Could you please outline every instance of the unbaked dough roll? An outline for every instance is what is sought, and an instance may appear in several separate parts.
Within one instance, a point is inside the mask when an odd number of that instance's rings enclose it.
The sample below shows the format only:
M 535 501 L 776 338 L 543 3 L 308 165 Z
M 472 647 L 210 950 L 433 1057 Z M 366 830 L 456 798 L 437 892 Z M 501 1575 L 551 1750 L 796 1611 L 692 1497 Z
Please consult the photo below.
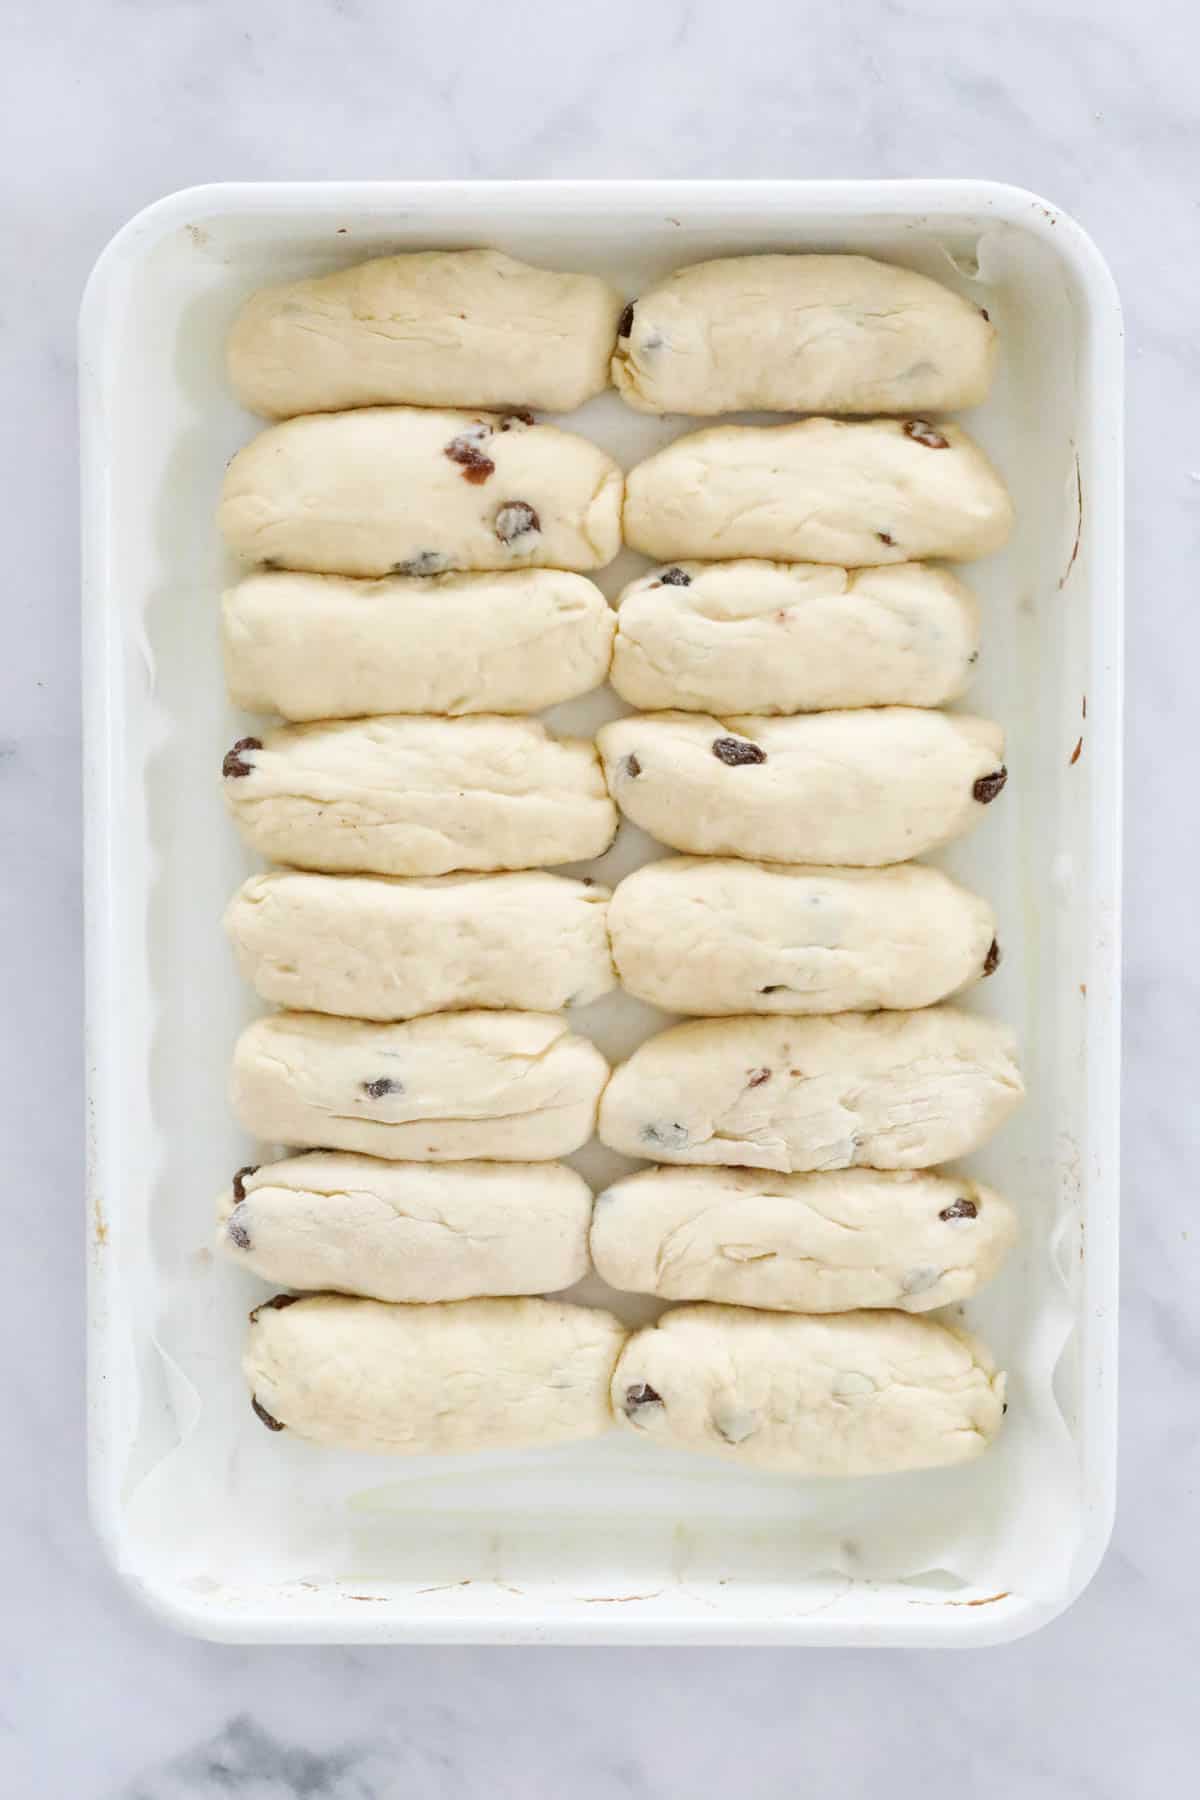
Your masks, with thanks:
M 535 566 L 588 571 L 610 562 L 620 548 L 621 470 L 607 454 L 583 437 L 517 417 L 396 407 L 298 417 L 265 430 L 233 458 L 225 477 L 217 521 L 231 549 L 244 560 L 284 568 L 355 576 L 426 575 L 452 570 L 504 570 Z
M 587 1272 L 591 1191 L 576 1172 L 557 1163 L 399 1163 L 337 1152 L 318 1152 L 239 1172 L 218 1202 L 218 1248 L 241 1266 L 273 1283 L 293 1288 L 358 1294 L 391 1302 L 432 1302 L 493 1295 L 543 1294 L 572 1286 Z
M 892 706 L 858 711 L 834 711 L 783 718 L 723 717 L 675 712 L 621 718 L 602 727 L 597 735 L 609 788 L 622 812 L 665 845 L 688 852 L 792 863 L 879 866 L 915 857 L 971 830 L 1006 783 L 1002 729 L 984 718 Z
M 616 817 L 593 744 L 584 740 L 554 738 L 538 721 L 479 715 L 456 719 L 402 716 L 298 725 L 239 740 L 223 759 L 224 793 L 246 842 L 268 858 L 320 871 L 425 876 L 459 871 L 533 868 L 589 859 L 604 853 L 615 835 Z
M 772 714 L 896 704 L 936 707 L 961 694 L 969 684 L 979 652 L 979 610 L 973 595 L 949 571 L 917 564 L 849 571 L 814 565 L 744 560 L 723 563 L 688 562 L 652 572 L 627 586 L 618 600 L 617 631 L 611 678 L 615 690 L 639 709 Z
M 1006 1383 L 987 1348 L 966 1333 L 936 1321 L 893 1312 L 858 1311 L 820 1317 L 776 1315 L 734 1307 L 699 1305 L 668 1311 L 656 1326 L 636 1333 L 625 1346 L 613 1378 L 613 1409 L 621 1421 L 661 1446 L 706 1452 L 752 1467 L 784 1470 L 795 1475 L 843 1477 L 891 1473 L 967 1462 L 984 1450 L 1000 1428 Z
M 435 1454 L 529 1447 L 597 1436 L 611 1428 L 610 1383 L 626 1331 L 614 1316 L 598 1309 L 536 1299 L 474 1299 L 423 1306 L 398 1306 L 330 1294 L 297 1299 L 283 1295 L 254 1309 L 243 1365 L 255 1412 L 266 1427 L 326 1446 L 394 1454 Z
M 599 277 L 538 269 L 490 249 L 426 251 L 374 259 L 328 275 L 263 289 L 245 303 L 230 333 L 227 356 L 230 381 L 244 406 L 272 417 L 398 402 L 433 406 L 526 405 L 567 412 L 606 388 L 622 298 Z
M 624 521 L 625 542 L 653 558 L 761 558 L 855 566 L 906 562 L 937 556 L 960 562 L 988 555 L 1005 544 L 1013 523 L 1013 506 L 1003 483 L 979 447 L 959 427 L 916 419 L 848 421 L 818 418 L 772 427 L 722 426 L 683 436 L 635 467 L 627 476 Z
M 875 870 L 792 867 L 724 859 L 667 858 L 635 870 L 620 883 L 609 907 L 609 932 L 621 984 L 628 992 L 667 1011 L 700 1015 L 759 1013 L 831 1013 L 924 1007 L 993 972 L 1001 959 L 990 905 L 933 868 L 908 863 Z
M 630 406 L 641 412 L 704 415 L 752 410 L 864 414 L 953 410 L 978 404 L 986 398 L 994 364 L 995 332 L 984 310 L 929 278 L 908 269 L 853 255 L 767 254 L 715 260 L 679 269 L 624 310 L 612 368 L 612 381 Z
M 224 921 L 242 972 L 264 999 L 285 1007 L 384 1022 L 464 1008 L 551 1010 L 595 1000 L 615 985 L 606 926 L 609 889 L 539 871 L 402 880 L 274 870 L 248 879 L 229 904 Z
M 1024 1091 L 1009 1030 L 990 1019 L 944 1005 L 914 1012 L 692 1021 L 666 1030 L 641 1045 L 612 1075 L 601 1104 L 598 1130 L 603 1143 L 624 1154 L 670 1163 L 733 1165 L 788 1173 L 861 1167 L 920 1170 L 968 1154 L 987 1140 L 1020 1102 Z
M 254 573 L 225 593 L 223 605 L 223 640 L 227 686 L 236 706 L 300 721 L 394 713 L 534 713 L 602 685 L 609 671 L 615 617 L 602 593 L 582 575 L 539 569 L 496 574 L 449 574 L 430 578 L 393 576 L 374 581 L 282 571 Z
M 256 1020 L 243 1031 L 235 1048 L 230 1089 L 232 1108 L 242 1126 L 260 1140 L 293 1146 L 350 1150 L 391 1160 L 440 1162 L 479 1159 L 513 1162 L 550 1160 L 577 1151 L 591 1135 L 609 1066 L 590 1040 L 572 1034 L 560 1015 L 520 1012 L 467 1011 L 426 1016 L 402 1023 L 378 1024 L 304 1013 L 280 1013 Z
M 772 1310 L 819 1314 L 885 1306 L 918 1313 L 966 1299 L 995 1274 L 1016 1238 L 1016 1219 L 1011 1207 L 993 1191 L 960 1176 L 858 1169 L 818 1174 L 772 1174 L 749 1169 L 653 1168 L 625 1178 L 597 1196 L 591 1231 L 592 1255 L 597 1271 L 613 1288 L 678 1300 L 710 1300 Z

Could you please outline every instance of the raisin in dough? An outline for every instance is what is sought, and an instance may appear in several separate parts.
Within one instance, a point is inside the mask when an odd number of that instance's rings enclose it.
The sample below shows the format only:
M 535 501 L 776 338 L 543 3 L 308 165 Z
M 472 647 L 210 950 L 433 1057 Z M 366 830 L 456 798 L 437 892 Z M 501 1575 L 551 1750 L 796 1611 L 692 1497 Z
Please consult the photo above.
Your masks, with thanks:
M 793 863 L 876 866 L 903 861 L 950 841 L 974 827 L 1005 783 L 1002 730 L 989 720 L 928 710 L 896 707 L 808 714 L 788 718 L 716 717 L 678 712 L 629 717 L 606 724 L 597 734 L 609 788 L 622 812 L 661 842 L 682 851 Z
M 638 1332 L 627 1342 L 613 1378 L 613 1408 L 619 1420 L 661 1446 L 705 1452 L 751 1467 L 782 1470 L 801 1476 L 850 1477 L 929 1468 L 969 1461 L 985 1449 L 1000 1428 L 1006 1379 L 980 1341 L 941 1322 L 894 1312 L 860 1311 L 817 1317 L 775 1315 L 736 1307 L 697 1305 L 668 1311 L 655 1327 Z
M 401 880 L 276 870 L 251 877 L 231 900 L 224 921 L 242 972 L 265 1000 L 293 1009 L 384 1021 L 467 1008 L 551 1010 L 596 1000 L 615 985 L 605 920 L 610 892 L 604 887 L 538 871 Z
M 426 877 L 458 871 L 531 868 L 590 859 L 603 853 L 615 835 L 616 817 L 592 743 L 554 738 L 538 721 L 479 715 L 456 719 L 404 716 L 297 725 L 239 741 L 223 760 L 225 799 L 249 846 L 278 862 L 325 871 Z
M 369 261 L 323 276 L 259 290 L 240 310 L 227 345 L 230 382 L 243 405 L 270 418 L 403 401 L 426 406 L 529 406 L 568 412 L 605 389 L 623 299 L 600 278 L 534 268 L 491 249 L 408 253 Z
M 299 1299 L 281 1295 L 253 1312 L 243 1366 L 255 1411 L 264 1425 L 325 1446 L 393 1454 L 435 1454 L 529 1447 L 597 1436 L 611 1428 L 610 1383 L 626 1333 L 618 1320 L 602 1310 L 533 1298 L 482 1298 L 422 1306 L 389 1305 L 370 1299 L 321 1294 Z
M 611 655 L 615 618 L 602 593 L 583 576 L 552 570 L 522 570 L 505 573 L 382 578 L 376 581 L 284 571 L 255 573 L 225 593 L 222 614 L 225 669 L 230 696 L 239 707 L 299 721 L 396 713 L 532 713 L 589 691 L 606 681 Z
M 1009 1031 L 990 1019 L 942 1005 L 914 1012 L 692 1021 L 669 1029 L 643 1043 L 612 1075 L 601 1104 L 598 1131 L 603 1143 L 624 1154 L 670 1163 L 732 1165 L 791 1173 L 861 1167 L 922 1170 L 978 1149 L 1019 1104 L 1024 1091 Z
M 855 1169 L 819 1174 L 774 1174 L 741 1169 L 676 1168 L 650 1169 L 624 1179 L 597 1196 L 590 1244 L 597 1273 L 614 1288 L 678 1300 L 711 1300 L 771 1310 L 817 1313 L 888 1307 L 919 1313 L 966 1299 L 994 1275 L 1016 1238 L 1016 1215 L 1001 1197 L 971 1180 L 922 1172 Z
M 260 1140 L 302 1147 L 348 1150 L 400 1161 L 457 1161 L 476 1158 L 510 1162 L 550 1160 L 577 1151 L 593 1133 L 599 1097 L 609 1073 L 605 1059 L 589 1040 L 572 1034 L 558 1015 L 518 1012 L 463 1011 L 390 1024 L 368 1023 L 308 1013 L 282 1013 L 259 1019 L 243 1030 L 235 1049 L 230 1090 L 233 1111 L 244 1128 Z
M 423 1303 L 493 1295 L 542 1294 L 571 1286 L 587 1272 L 591 1192 L 578 1174 L 560 1164 L 468 1162 L 445 1164 L 397 1163 L 344 1153 L 316 1152 L 240 1172 L 218 1203 L 218 1248 L 241 1266 L 280 1286 L 358 1294 L 390 1302 Z
M 1004 545 L 1013 524 L 1013 506 L 1004 485 L 978 446 L 957 427 L 918 420 L 842 421 L 820 418 L 774 427 L 723 426 L 681 437 L 636 467 L 627 476 L 624 521 L 625 542 L 653 558 L 757 558 L 804 561 L 848 567 L 914 561 L 934 556 L 960 562 L 988 555 Z
M 938 707 L 967 689 L 980 646 L 978 605 L 972 595 L 949 571 L 917 564 L 849 571 L 813 565 L 742 560 L 715 564 L 690 562 L 657 571 L 630 584 L 620 595 L 611 683 L 637 709 L 772 714 L 896 704 Z
M 924 275 L 858 255 L 773 254 L 720 259 L 679 269 L 625 310 L 612 366 L 612 381 L 628 405 L 641 412 L 703 415 L 754 410 L 861 414 L 953 410 L 978 404 L 988 396 L 997 336 L 984 311 Z
M 830 1013 L 926 1007 L 994 970 L 1001 958 L 990 905 L 935 869 L 909 863 L 875 870 L 792 867 L 724 859 L 668 858 L 639 868 L 621 881 L 609 906 L 609 929 L 619 980 L 628 992 L 667 1011 L 707 1016 L 753 1013 Z
M 354 576 L 429 575 L 453 569 L 490 571 L 532 567 L 590 570 L 610 562 L 620 548 L 621 472 L 611 458 L 586 438 L 510 416 L 396 407 L 298 417 L 267 429 L 234 457 L 225 476 L 217 522 L 230 548 L 243 560 L 285 568 Z

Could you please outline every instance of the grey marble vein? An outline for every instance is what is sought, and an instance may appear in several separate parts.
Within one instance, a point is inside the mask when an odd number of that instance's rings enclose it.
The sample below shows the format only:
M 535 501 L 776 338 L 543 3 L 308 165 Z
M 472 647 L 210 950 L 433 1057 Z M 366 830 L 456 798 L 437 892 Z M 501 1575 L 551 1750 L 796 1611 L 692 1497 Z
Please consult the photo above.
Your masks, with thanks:
M 371 1754 L 339 1750 L 316 1752 L 279 1741 L 248 1717 L 238 1715 L 211 1738 L 169 1758 L 163 1765 L 143 1772 L 121 1790 L 123 1800 L 187 1800 L 206 1795 L 244 1796 L 246 1800 L 337 1800 L 376 1800 L 380 1770 L 373 1776 L 367 1766 Z

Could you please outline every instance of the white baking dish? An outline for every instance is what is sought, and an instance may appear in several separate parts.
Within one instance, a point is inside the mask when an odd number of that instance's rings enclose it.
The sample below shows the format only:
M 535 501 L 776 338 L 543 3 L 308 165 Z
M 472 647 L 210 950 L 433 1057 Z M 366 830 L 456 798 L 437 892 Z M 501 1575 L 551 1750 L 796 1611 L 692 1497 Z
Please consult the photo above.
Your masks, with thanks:
M 1011 1639 L 1062 1611 L 1093 1573 L 1109 1533 L 1114 1491 L 1122 544 L 1120 314 L 1107 268 L 1077 225 L 1031 194 L 983 182 L 219 185 L 176 194 L 137 216 L 103 253 L 82 313 L 91 1315 L 91 1488 L 95 1521 L 116 1566 L 159 1612 L 187 1630 L 241 1640 L 962 1644 Z M 944 860 L 997 904 L 1006 960 L 970 1003 L 1004 1015 L 1020 1030 L 1031 1096 L 1021 1115 L 972 1165 L 1012 1193 L 1026 1221 L 1021 1252 L 969 1313 L 1012 1372 L 1012 1405 L 1000 1443 L 969 1468 L 855 1484 L 807 1484 L 644 1451 L 623 1436 L 551 1453 L 448 1464 L 330 1456 L 261 1432 L 236 1372 L 244 1314 L 257 1290 L 210 1255 L 212 1197 L 249 1150 L 228 1115 L 223 1090 L 231 1040 L 255 1004 L 238 984 L 217 923 L 227 895 L 249 867 L 218 796 L 220 754 L 245 725 L 225 703 L 217 658 L 217 596 L 226 570 L 210 517 L 226 458 L 255 428 L 222 383 L 221 340 L 236 304 L 253 287 L 392 248 L 488 244 L 551 266 L 606 271 L 633 296 L 651 276 L 706 255 L 785 247 L 867 250 L 938 274 L 986 304 L 1003 332 L 1004 365 L 994 398 L 969 420 L 1014 487 L 1021 527 L 1010 551 L 969 573 L 985 602 L 986 648 L 971 706 L 1001 718 L 1010 733 L 1009 790 L 975 837 Z M 577 421 L 629 463 L 685 425 L 637 417 L 607 394 Z M 579 1016 L 610 1053 L 624 1051 L 659 1019 L 621 996 Z M 619 708 L 609 694 L 559 710 L 558 721 L 586 728 Z M 645 856 L 646 842 L 627 830 L 600 870 L 611 877 Z M 612 1162 L 593 1146 L 580 1165 L 600 1179 Z M 640 560 L 625 556 L 604 578 L 610 593 Z

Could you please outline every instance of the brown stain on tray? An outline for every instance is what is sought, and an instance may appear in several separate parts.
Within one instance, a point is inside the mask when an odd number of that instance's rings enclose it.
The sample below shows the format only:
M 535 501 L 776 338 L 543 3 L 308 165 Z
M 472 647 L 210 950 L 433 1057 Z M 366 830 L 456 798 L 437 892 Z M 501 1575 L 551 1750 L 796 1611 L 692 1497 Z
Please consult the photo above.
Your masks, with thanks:
M 909 1600 L 909 1604 L 927 1606 L 979 1607 L 992 1604 L 1010 1597 L 1010 1592 L 1006 1590 L 992 1595 L 968 1600 L 951 1600 L 939 1601 Z
M 1076 451 L 1075 458 L 1076 492 L 1077 502 L 1077 519 L 1074 540 L 1070 556 L 1065 569 L 1057 584 L 1059 592 L 1063 589 L 1071 573 L 1079 552 L 1081 538 L 1084 504 L 1080 461 Z

